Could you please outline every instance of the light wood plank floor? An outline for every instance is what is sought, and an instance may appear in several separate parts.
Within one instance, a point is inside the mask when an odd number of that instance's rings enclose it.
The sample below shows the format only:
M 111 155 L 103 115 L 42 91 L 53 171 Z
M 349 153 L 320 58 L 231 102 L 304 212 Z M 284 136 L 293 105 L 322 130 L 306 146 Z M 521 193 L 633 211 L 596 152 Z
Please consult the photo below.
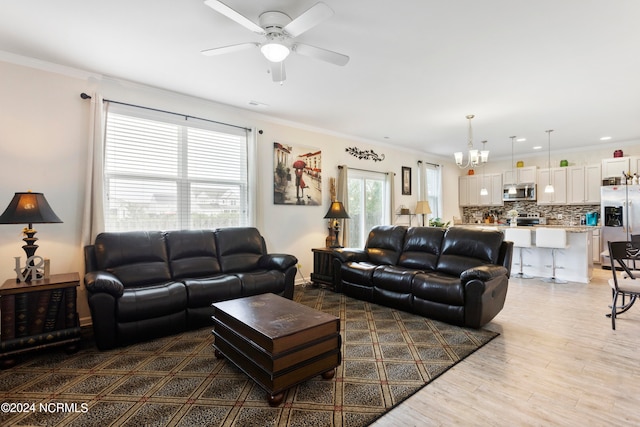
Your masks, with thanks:
M 452 426 L 571 426 L 640 425 L 640 301 L 629 311 L 616 319 L 616 331 L 611 330 L 611 320 L 605 316 L 611 300 L 611 291 L 607 282 L 612 273 L 597 266 L 594 270 L 594 278 L 590 284 L 549 284 L 537 279 L 511 279 L 504 310 L 486 327 L 502 334 L 470 356 L 373 424 L 377 426 Z

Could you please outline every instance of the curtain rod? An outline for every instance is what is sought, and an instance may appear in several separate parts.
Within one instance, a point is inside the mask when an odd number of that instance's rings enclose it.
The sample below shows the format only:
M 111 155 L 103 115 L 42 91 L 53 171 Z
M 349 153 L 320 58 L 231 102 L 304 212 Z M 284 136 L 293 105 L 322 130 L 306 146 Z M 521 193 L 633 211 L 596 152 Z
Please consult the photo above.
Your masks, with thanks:
M 437 164 L 424 161 L 426 162 L 424 162 L 420 160 L 419 159 L 417 163 L 419 164 L 423 163 L 437 167 L 441 167 L 441 165 L 439 164 Z
M 139 108 L 145 109 L 153 111 L 175 115 L 184 117 L 186 119 L 190 118 L 223 125 L 241 129 L 246 131 L 251 132 L 250 128 L 217 121 L 198 117 L 169 111 L 127 103 L 107 99 L 103 99 L 103 102 L 108 102 L 116 104 Z M 83 99 L 91 99 L 91 96 L 83 92 L 79 95 Z
M 381 173 L 387 175 L 391 172 L 383 172 L 371 170 L 356 168 L 350 167 L 346 167 L 349 169 L 360 171 L 377 173 Z M 342 165 L 338 165 L 338 169 L 342 169 L 345 167 Z M 393 175 L 396 175 L 394 172 Z

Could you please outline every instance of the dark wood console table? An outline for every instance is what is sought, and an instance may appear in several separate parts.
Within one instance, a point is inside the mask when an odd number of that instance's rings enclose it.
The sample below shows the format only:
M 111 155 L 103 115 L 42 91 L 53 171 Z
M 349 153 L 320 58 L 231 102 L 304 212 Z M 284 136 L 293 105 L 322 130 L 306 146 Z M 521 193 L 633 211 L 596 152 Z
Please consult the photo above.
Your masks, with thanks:
M 25 352 L 32 351 L 52 346 L 65 345 L 67 352 L 77 351 L 81 335 L 76 305 L 78 288 L 80 279 L 78 273 L 53 274 L 47 279 L 34 280 L 30 282 L 19 282 L 15 279 L 6 280 L 0 288 L 0 368 L 12 367 L 16 362 L 15 357 Z
M 312 249 L 314 260 L 314 269 L 310 276 L 314 285 L 325 285 L 334 290 L 333 277 L 333 254 L 332 256 L 333 249 L 324 247 L 326 248 L 314 248 Z

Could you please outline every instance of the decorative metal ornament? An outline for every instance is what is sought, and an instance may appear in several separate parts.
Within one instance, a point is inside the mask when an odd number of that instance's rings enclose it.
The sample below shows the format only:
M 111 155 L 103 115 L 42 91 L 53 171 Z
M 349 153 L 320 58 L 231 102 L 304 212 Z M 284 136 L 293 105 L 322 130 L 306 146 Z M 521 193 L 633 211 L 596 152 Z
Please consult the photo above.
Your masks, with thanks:
M 384 154 L 379 155 L 372 150 L 361 150 L 355 147 L 349 147 L 344 150 L 353 156 L 359 159 L 369 160 L 373 160 L 375 162 L 382 161 L 386 158 Z

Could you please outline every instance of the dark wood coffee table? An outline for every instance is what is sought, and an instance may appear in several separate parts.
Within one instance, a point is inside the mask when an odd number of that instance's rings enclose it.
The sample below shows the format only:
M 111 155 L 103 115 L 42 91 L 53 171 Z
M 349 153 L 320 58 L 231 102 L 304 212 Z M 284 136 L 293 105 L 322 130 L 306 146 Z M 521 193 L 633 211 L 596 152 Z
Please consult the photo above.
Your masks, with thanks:
M 273 294 L 263 294 L 211 304 L 214 308 L 214 345 L 216 357 L 226 357 L 268 392 L 268 402 L 274 407 L 282 402 L 286 390 L 317 375 L 327 379 L 333 378 L 336 368 L 341 362 L 341 342 L 339 318 Z

